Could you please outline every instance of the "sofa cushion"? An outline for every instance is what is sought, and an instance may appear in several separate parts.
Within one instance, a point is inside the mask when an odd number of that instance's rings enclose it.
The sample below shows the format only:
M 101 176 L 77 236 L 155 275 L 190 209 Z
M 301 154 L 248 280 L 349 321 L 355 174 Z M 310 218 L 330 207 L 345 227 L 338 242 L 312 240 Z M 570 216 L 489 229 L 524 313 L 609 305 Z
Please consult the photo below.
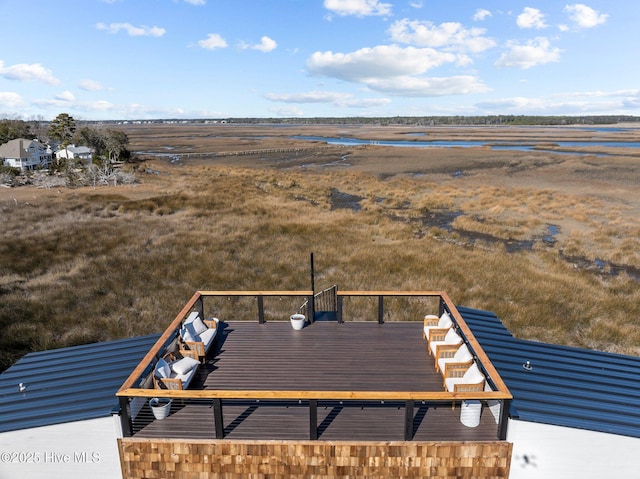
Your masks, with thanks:
M 209 347 L 212 343 L 215 337 L 217 332 L 217 328 L 209 328 L 199 336 L 201 341 L 205 344 L 205 349 L 208 349 Z
M 190 324 L 192 325 L 196 335 L 199 335 L 206 331 L 208 328 L 204 323 L 200 317 L 199 316 L 191 323 Z
M 200 338 L 195 334 L 185 327 L 185 328 L 181 330 L 181 336 L 184 342 L 200 342 Z
M 171 377 L 171 369 L 169 365 L 165 360 L 161 358 L 157 362 L 154 373 L 156 377 L 160 379 L 167 378 Z
M 170 368 L 176 373 L 180 375 L 185 375 L 200 364 L 199 361 L 189 357 L 185 357 L 181 359 L 172 363 Z

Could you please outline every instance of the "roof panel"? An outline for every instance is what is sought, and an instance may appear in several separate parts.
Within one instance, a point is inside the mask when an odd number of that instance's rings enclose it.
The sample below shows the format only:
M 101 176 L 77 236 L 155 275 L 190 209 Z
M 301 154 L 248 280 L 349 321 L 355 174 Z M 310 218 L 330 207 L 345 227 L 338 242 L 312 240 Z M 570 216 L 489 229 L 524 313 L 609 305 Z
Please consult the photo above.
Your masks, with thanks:
M 128 376 L 161 335 L 151 335 L 31 353 L 25 356 L 0 375 L 0 432 L 9 431 L 109 416 L 118 403 L 115 394 Z M 22 393 L 18 390 L 18 383 L 26 384 L 27 389 Z
M 640 358 L 636 357 L 518 339 L 504 333 L 506 329 L 498 317 L 491 313 L 481 314 L 476 310 L 458 306 L 459 311 L 513 395 L 512 414 L 522 420 L 631 436 L 640 438 Z M 522 365 L 530 360 L 531 370 L 526 370 Z

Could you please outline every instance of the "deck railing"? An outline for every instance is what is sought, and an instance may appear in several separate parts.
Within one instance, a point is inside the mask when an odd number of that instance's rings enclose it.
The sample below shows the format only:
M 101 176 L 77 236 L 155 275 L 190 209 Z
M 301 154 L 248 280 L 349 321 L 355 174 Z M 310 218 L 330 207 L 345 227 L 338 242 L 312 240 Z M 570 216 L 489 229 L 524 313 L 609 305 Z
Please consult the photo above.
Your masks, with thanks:
M 492 401 L 500 404 L 500 410 L 497 429 L 497 439 L 506 440 L 506 430 L 511 394 L 454 305 L 444 291 L 337 291 L 337 321 L 344 322 L 344 301 L 353 298 L 377 298 L 377 321 L 383 324 L 385 315 L 385 298 L 436 298 L 440 315 L 445 310 L 449 312 L 486 378 L 491 390 L 482 392 L 408 391 L 314 391 L 300 390 L 164 390 L 153 389 L 153 376 L 155 363 L 177 344 L 182 323 L 191 311 L 198 310 L 203 318 L 208 315 L 207 304 L 208 298 L 239 297 L 255 299 L 255 317 L 259 323 L 265 322 L 264 299 L 272 297 L 306 298 L 309 304 L 313 305 L 313 291 L 198 291 L 187 303 L 117 392 L 119 398 L 122 432 L 125 437 L 134 435 L 133 418 L 148 399 L 158 397 L 180 399 L 186 402 L 193 400 L 210 402 L 213 408 L 216 439 L 224 438 L 223 400 L 235 400 L 300 401 L 309 405 L 309 439 L 318 439 L 317 409 L 319 401 L 368 401 L 373 402 L 390 401 L 403 402 L 405 409 L 404 432 L 405 440 L 412 440 L 414 407 L 416 402 L 449 403 L 470 400 Z

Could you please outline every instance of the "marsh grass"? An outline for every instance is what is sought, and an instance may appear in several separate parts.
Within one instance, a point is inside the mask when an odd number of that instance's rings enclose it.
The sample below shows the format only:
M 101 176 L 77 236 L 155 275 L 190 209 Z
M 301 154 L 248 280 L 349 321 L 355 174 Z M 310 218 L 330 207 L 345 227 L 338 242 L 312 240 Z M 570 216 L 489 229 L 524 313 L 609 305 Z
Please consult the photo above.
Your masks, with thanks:
M 163 331 L 196 290 L 305 290 L 310 288 L 309 253 L 314 252 L 317 290 L 337 283 L 341 290 L 445 290 L 456 304 L 494 311 L 518 337 L 627 353 L 639 353 L 640 332 L 635 320 L 640 313 L 638 283 L 625 275 L 607 278 L 579 270 L 560 258 L 558 252 L 591 258 L 603 258 L 640 267 L 639 223 L 624 205 L 611 205 L 601 198 L 547 189 L 489 185 L 470 179 L 374 175 L 367 171 L 306 168 L 233 167 L 216 164 L 173 167 L 160 162 L 150 162 L 138 169 L 139 186 L 54 191 L 25 189 L 19 197 L 0 196 L 0 325 L 5 333 L 0 339 L 0 368 L 5 368 L 25 352 Z M 457 227 L 502 238 L 527 239 L 541 234 L 548 223 L 563 222 L 556 246 L 509 254 L 499 245 L 479 242 L 473 246 L 440 227 L 421 227 L 419 220 L 429 211 L 458 211 Z M 436 304 L 399 298 L 385 299 L 385 320 L 417 320 L 438 309 Z M 255 299 L 221 298 L 219 302 L 207 299 L 206 314 L 223 318 L 256 319 Z M 351 298 L 345 301 L 345 320 L 377 320 L 377 298 Z M 269 320 L 286 319 L 300 306 L 298 299 L 265 299 L 265 313 Z M 359 211 L 331 208 L 331 190 L 362 197 Z M 144 174 L 147 168 L 159 174 Z

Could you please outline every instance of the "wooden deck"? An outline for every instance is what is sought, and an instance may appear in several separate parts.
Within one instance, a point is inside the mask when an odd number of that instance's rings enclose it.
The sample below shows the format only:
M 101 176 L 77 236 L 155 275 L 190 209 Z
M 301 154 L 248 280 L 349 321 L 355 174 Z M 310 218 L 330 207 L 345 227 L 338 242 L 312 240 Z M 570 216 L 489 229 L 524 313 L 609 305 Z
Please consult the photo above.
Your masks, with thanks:
M 388 322 L 382 325 L 375 322 L 316 322 L 299 331 L 294 331 L 288 322 L 229 321 L 221 323 L 216 346 L 200 369 L 191 389 L 310 391 L 442 391 L 442 377 L 435 369 L 433 359 L 428 353 L 420 322 Z M 355 401 L 319 400 L 317 412 L 318 440 L 375 441 L 402 441 L 404 437 L 405 401 Z M 259 439 L 298 440 L 309 439 L 309 407 L 307 401 L 277 399 L 272 401 L 264 400 L 224 400 L 224 425 L 225 439 Z M 489 410 L 484 408 L 479 426 L 472 429 L 461 424 L 459 404 L 453 411 L 450 403 L 433 403 L 416 401 L 413 416 L 413 441 L 495 441 L 498 436 L 498 425 Z M 150 438 L 215 439 L 214 416 L 211 399 L 176 399 L 169 418 L 154 421 L 147 405 L 134 421 L 135 438 Z

